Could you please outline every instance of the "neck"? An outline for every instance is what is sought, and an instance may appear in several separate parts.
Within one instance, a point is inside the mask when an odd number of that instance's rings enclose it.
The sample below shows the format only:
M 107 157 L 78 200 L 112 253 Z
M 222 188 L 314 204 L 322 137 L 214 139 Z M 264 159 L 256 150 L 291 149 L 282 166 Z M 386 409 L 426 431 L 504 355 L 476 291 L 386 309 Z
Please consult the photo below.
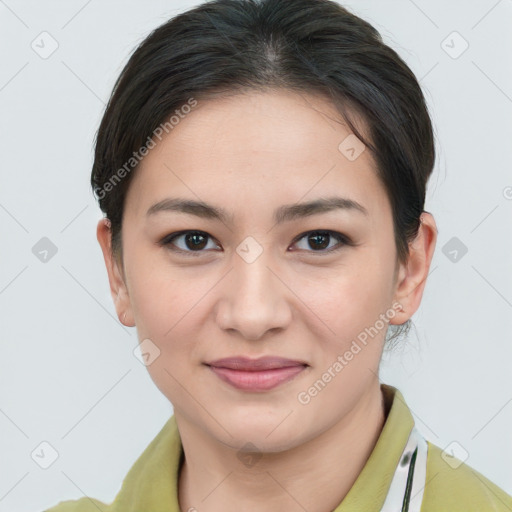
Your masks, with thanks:
M 276 453 L 264 453 L 254 466 L 243 465 L 237 456 L 237 450 L 220 443 L 175 410 L 175 415 L 179 430 L 185 456 L 179 475 L 178 493 L 181 510 L 237 512 L 243 510 L 248 512 L 264 510 L 269 512 L 286 510 L 291 512 L 309 510 L 333 511 L 347 494 L 365 465 L 378 439 L 386 420 L 387 410 L 378 380 L 376 380 L 346 417 L 320 435 L 292 449 Z

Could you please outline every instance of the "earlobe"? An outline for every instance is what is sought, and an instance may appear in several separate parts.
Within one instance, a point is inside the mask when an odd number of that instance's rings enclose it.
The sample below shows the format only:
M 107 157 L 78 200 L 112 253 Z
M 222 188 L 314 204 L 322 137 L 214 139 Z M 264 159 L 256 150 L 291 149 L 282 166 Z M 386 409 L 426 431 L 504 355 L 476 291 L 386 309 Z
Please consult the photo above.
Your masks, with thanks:
M 420 219 L 421 223 L 416 237 L 409 245 L 409 256 L 407 262 L 401 265 L 398 274 L 398 278 L 396 283 L 395 300 L 402 306 L 402 310 L 395 315 L 394 319 L 389 323 L 396 324 L 402 324 L 409 320 L 419 307 L 425 286 L 437 239 L 437 229 L 435 221 L 432 215 L 427 212 L 423 212 Z
M 109 218 L 103 218 L 98 222 L 97 229 L 97 239 L 101 247 L 108 276 L 111 294 L 116 310 L 120 322 L 127 326 L 133 326 L 131 319 L 131 306 L 127 287 L 118 263 L 112 252 L 111 233 L 111 224 Z

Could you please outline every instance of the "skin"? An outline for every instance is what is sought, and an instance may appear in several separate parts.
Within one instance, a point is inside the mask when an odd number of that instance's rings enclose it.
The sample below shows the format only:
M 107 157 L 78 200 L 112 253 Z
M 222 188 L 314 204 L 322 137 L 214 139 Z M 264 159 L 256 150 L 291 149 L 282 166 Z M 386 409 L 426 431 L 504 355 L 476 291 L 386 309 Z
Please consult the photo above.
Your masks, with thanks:
M 437 229 L 432 215 L 423 212 L 419 234 L 410 245 L 410 258 L 398 267 L 390 202 L 378 177 L 369 149 L 352 162 L 337 148 L 350 133 L 332 104 L 323 97 L 283 91 L 249 93 L 203 101 L 149 152 L 136 172 L 126 198 L 123 222 L 123 266 L 111 253 L 109 222 L 101 219 L 96 232 L 104 256 L 117 315 L 124 325 L 137 327 L 139 340 L 150 339 L 161 353 L 147 368 L 154 382 L 173 405 L 186 457 L 179 478 L 180 510 L 223 511 L 333 510 L 349 491 L 376 444 L 387 414 L 377 373 L 387 329 L 381 329 L 307 405 L 296 398 L 326 372 L 360 334 L 399 302 L 400 309 L 388 323 L 401 325 L 412 316 L 420 304 L 436 242 Z M 249 357 L 273 355 L 305 361 L 309 366 L 293 379 L 267 392 L 240 391 L 223 382 L 203 362 L 240 354 Z M 276 225 L 271 215 L 277 207 L 334 195 L 346 197 L 363 204 L 369 215 L 350 210 L 335 210 Z M 146 212 L 153 204 L 170 196 L 201 200 L 229 211 L 234 222 L 222 222 L 169 211 L 147 217 Z M 198 254 L 184 236 L 174 240 L 174 247 L 188 252 L 181 255 L 158 243 L 170 234 L 183 230 L 199 230 L 209 234 Z M 297 236 L 322 229 L 347 235 L 355 245 L 340 245 L 335 237 L 325 239 L 330 248 L 341 247 L 335 253 Z M 254 237 L 263 252 L 250 264 L 235 251 L 246 237 Z M 256 445 L 260 458 L 255 465 L 245 465 L 238 456 L 248 442 Z

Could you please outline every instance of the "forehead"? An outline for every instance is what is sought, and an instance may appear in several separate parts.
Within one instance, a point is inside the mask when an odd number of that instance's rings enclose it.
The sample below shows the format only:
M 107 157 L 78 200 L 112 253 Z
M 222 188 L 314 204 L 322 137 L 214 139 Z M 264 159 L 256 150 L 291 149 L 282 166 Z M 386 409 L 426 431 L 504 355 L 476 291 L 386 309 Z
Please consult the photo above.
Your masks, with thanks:
M 387 207 L 385 193 L 377 176 L 374 161 L 370 152 L 351 132 L 332 103 L 322 96 L 301 94 L 290 91 L 279 90 L 270 92 L 253 92 L 199 101 L 197 106 L 166 134 L 144 158 L 136 171 L 126 200 L 142 214 L 156 201 L 177 196 L 205 200 L 249 207 L 248 201 L 252 198 L 260 210 L 265 201 L 275 203 L 297 202 L 302 198 L 310 200 L 335 193 L 367 205 L 369 209 Z M 364 135 L 364 124 L 356 117 L 357 125 Z
M 219 156 L 235 156 L 246 157 L 248 153 L 252 153 L 264 159 L 266 154 L 272 153 L 274 157 L 282 155 L 288 163 L 293 156 L 300 161 L 309 156 L 315 156 L 326 151 L 331 155 L 337 155 L 339 143 L 351 133 L 333 104 L 328 99 L 318 95 L 312 95 L 279 89 L 265 92 L 253 91 L 226 97 L 219 97 L 198 101 L 198 105 L 174 127 L 167 141 L 176 150 L 214 151 Z M 358 118 L 358 125 L 364 128 L 362 121 Z

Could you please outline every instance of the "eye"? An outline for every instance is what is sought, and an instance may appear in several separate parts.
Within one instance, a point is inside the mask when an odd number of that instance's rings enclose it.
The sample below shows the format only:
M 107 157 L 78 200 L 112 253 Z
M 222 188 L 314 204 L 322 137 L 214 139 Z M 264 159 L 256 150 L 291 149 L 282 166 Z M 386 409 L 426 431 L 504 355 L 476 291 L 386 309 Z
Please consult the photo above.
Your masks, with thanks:
M 184 231 L 182 232 L 174 233 L 164 238 L 160 243 L 162 246 L 169 246 L 169 249 L 176 252 L 188 253 L 193 256 L 199 256 L 203 249 L 208 246 L 206 242 L 208 238 L 211 238 L 209 234 L 201 231 Z M 177 248 L 173 247 L 175 240 L 178 240 L 183 238 L 182 243 L 184 244 Z
M 310 231 L 299 236 L 294 243 L 296 244 L 305 238 L 306 247 L 300 248 L 308 250 L 308 246 L 316 249 L 308 252 L 325 253 L 330 253 L 341 249 L 345 245 L 352 245 L 351 241 L 347 236 L 337 232 L 328 230 L 318 230 L 314 231 Z M 334 246 L 330 246 L 329 241 L 332 241 L 333 238 L 338 241 L 338 247 Z
M 170 234 L 160 242 L 160 245 L 168 247 L 172 251 L 180 253 L 186 253 L 191 256 L 199 256 L 203 250 L 208 248 L 215 249 L 215 243 L 213 247 L 208 247 L 208 240 L 213 238 L 206 232 L 194 230 L 189 230 Z M 293 243 L 295 245 L 305 238 L 306 244 L 316 250 L 311 251 L 306 247 L 299 247 L 299 249 L 309 252 L 324 253 L 330 253 L 339 250 L 346 245 L 353 245 L 352 241 L 344 234 L 328 230 L 317 230 L 304 233 L 297 237 Z M 336 239 L 339 242 L 333 246 L 328 242 Z M 177 243 L 181 238 L 181 246 Z

